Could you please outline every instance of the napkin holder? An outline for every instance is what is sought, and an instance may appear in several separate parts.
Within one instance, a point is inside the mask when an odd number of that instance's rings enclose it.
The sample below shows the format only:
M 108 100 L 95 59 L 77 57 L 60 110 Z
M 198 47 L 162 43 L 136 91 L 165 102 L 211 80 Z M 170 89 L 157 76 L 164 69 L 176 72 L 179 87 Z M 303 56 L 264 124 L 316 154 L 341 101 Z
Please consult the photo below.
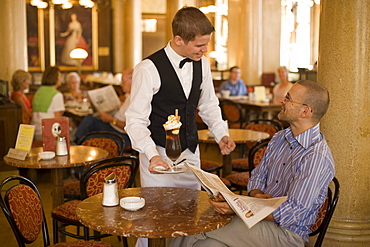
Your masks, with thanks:
M 116 174 L 114 173 L 109 174 L 104 180 L 103 196 L 102 205 L 105 206 L 115 206 L 119 204 L 118 190 L 117 187 Z

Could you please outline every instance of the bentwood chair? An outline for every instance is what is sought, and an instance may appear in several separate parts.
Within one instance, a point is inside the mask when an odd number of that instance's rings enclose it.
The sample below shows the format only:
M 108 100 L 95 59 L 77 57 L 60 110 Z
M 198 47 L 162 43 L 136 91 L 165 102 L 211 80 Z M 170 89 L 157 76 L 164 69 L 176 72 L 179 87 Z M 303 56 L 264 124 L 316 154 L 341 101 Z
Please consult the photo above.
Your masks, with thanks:
M 124 139 L 118 134 L 113 132 L 105 131 L 95 131 L 87 134 L 80 138 L 77 142 L 78 146 L 79 145 L 91 146 L 101 148 L 108 151 L 108 158 L 118 157 L 123 155 L 125 144 Z M 72 181 L 74 182 L 64 183 L 64 196 L 66 199 L 66 201 L 77 199 L 79 200 L 81 198 L 80 193 L 80 181 Z M 84 167 L 79 167 L 78 178 L 80 178 Z
M 1 191 L 5 191 L 5 187 L 14 184 L 11 188 L 6 190 L 5 196 L 1 195 L 0 200 L 0 205 L 12 229 L 17 241 L 19 247 L 24 247 L 28 244 L 34 243 L 38 238 L 40 234 L 42 234 L 44 247 L 49 246 L 56 246 L 54 245 L 50 245 L 50 239 L 49 235 L 40 193 L 35 185 L 27 178 L 20 176 L 10 176 L 2 181 L 0 185 Z M 107 243 L 95 241 L 73 241 L 75 242 L 59 243 L 57 247 L 111 247 L 111 245 Z M 17 182 L 16 186 L 13 182 Z
M 108 153 L 108 158 L 116 157 L 118 156 L 122 156 L 124 151 L 125 146 L 125 142 L 122 136 L 114 132 L 106 131 L 94 131 L 87 134 L 80 138 L 77 142 L 78 145 L 81 145 L 97 147 L 107 150 L 109 154 Z
M 243 190 L 247 190 L 247 185 L 253 169 L 258 166 L 262 159 L 267 148 L 268 144 L 271 139 L 269 138 L 260 141 L 254 144 L 249 151 L 248 158 L 249 171 L 245 172 L 240 172 L 232 173 L 224 178 L 231 182 L 231 187 L 236 189 L 237 191 L 238 189 L 241 195 Z
M 138 169 L 139 163 L 137 156 L 121 156 L 100 161 L 94 164 L 85 170 L 82 175 L 80 186 L 81 200 L 82 200 L 86 198 L 103 192 L 104 178 L 113 172 L 116 174 L 117 186 L 119 190 L 122 189 L 131 187 L 134 181 Z M 56 243 L 59 233 L 61 233 L 74 238 L 88 240 L 91 238 L 100 240 L 100 238 L 110 235 L 102 235 L 95 231 L 93 236 L 90 237 L 88 229 L 84 226 L 84 233 L 82 237 L 78 230 L 74 233 L 66 231 L 65 226 L 68 225 L 83 226 L 78 220 L 76 216 L 76 208 L 81 201 L 79 200 L 74 200 L 65 203 L 53 209 L 51 214 L 53 221 L 53 227 L 54 243 Z M 124 237 L 124 243 L 127 247 L 127 239 Z
M 242 128 L 244 121 L 245 121 L 242 107 L 241 105 L 230 100 L 224 99 L 220 101 L 220 106 L 222 114 L 223 119 L 228 121 L 229 128 Z
M 313 236 L 317 235 L 318 236 L 315 243 L 314 247 L 321 247 L 328 227 L 331 219 L 335 210 L 339 198 L 340 190 L 340 185 L 338 180 L 334 177 L 332 181 L 333 187 L 334 185 L 333 190 L 331 188 L 329 184 L 328 191 L 328 192 L 326 200 L 320 209 L 315 223 L 311 227 L 311 231 L 312 231 L 309 235 L 310 237 Z M 333 192 L 334 189 L 334 194 Z
M 268 133 L 270 139 L 277 132 L 283 129 L 283 127 L 281 123 L 275 120 L 265 119 L 256 119 L 248 122 L 244 127 L 246 129 L 264 132 Z M 232 160 L 232 170 L 235 171 L 241 171 L 241 172 L 250 170 L 249 169 L 248 160 L 247 156 L 248 156 L 249 149 L 257 142 L 255 141 L 250 141 L 249 143 L 248 141 L 244 147 L 240 149 L 241 154 L 241 158 L 235 159 Z

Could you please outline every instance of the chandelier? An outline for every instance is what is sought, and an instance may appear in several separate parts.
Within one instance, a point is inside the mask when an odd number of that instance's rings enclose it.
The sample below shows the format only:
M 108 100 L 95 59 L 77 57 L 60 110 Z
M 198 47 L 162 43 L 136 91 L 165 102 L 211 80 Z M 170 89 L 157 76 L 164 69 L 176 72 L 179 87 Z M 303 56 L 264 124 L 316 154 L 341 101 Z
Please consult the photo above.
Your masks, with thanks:
M 57 5 L 61 5 L 63 9 L 69 9 L 73 7 L 73 6 L 72 0 L 50 0 L 50 4 Z M 30 3 L 31 5 L 41 9 L 43 9 L 47 8 L 48 4 L 48 1 L 42 0 L 31 0 Z M 80 5 L 86 8 L 93 8 L 95 5 L 94 1 L 90 0 L 79 0 L 78 3 Z M 77 2 L 78 1 L 73 1 L 73 2 Z

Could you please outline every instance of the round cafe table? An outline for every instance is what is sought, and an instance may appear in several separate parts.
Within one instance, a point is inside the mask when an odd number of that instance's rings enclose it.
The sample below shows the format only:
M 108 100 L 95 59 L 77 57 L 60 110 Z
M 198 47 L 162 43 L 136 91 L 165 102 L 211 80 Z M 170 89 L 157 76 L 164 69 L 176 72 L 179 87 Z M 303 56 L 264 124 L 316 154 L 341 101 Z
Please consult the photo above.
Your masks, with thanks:
M 53 201 L 53 208 L 60 205 L 64 202 L 63 172 L 63 169 L 59 168 L 65 168 L 81 166 L 88 166 L 96 162 L 104 159 L 108 157 L 108 152 L 103 149 L 95 147 L 85 146 L 80 145 L 78 146 L 70 146 L 69 154 L 62 156 L 56 156 L 52 159 L 48 160 L 43 160 L 38 157 L 38 153 L 43 151 L 43 147 L 32 148 L 30 152 L 28 157 L 24 160 L 19 160 L 11 158 L 4 156 L 4 160 L 6 164 L 12 166 L 20 168 L 47 169 L 51 169 L 51 178 L 53 185 L 52 191 Z
M 119 191 L 119 198 L 130 196 L 138 196 L 144 198 L 146 203 L 145 206 L 137 211 L 128 211 L 119 206 L 108 207 L 102 205 L 102 194 L 95 195 L 84 200 L 78 205 L 76 212 L 77 217 L 82 224 L 97 231 L 114 235 L 129 237 L 149 238 L 149 246 L 165 246 L 165 238 L 191 235 L 199 233 L 211 231 L 222 227 L 231 221 L 234 215 L 222 215 L 216 212 L 208 201 L 208 196 L 206 192 L 192 189 L 169 187 L 143 187 L 141 188 L 130 188 Z
M 257 141 L 265 139 L 269 137 L 269 133 L 259 131 L 243 129 L 229 129 L 229 133 L 230 137 L 235 143 L 237 145 L 245 145 L 249 141 Z M 222 176 L 224 177 L 230 174 L 232 170 L 232 159 L 231 154 L 227 155 L 223 155 L 223 163 Z M 215 144 L 216 142 L 214 138 L 209 136 L 208 133 L 211 131 L 207 129 L 203 129 L 205 130 L 198 130 L 198 134 L 199 142 L 204 143 L 213 143 Z

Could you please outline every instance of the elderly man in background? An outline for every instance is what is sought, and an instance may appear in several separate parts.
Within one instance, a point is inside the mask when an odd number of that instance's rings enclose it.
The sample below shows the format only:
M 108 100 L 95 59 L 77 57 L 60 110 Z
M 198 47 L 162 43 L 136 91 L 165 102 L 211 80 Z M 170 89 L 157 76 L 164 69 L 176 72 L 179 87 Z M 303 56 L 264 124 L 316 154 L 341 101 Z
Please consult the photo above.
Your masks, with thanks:
M 88 133 L 94 131 L 107 131 L 114 132 L 122 136 L 125 142 L 125 146 L 130 146 L 131 144 L 130 140 L 124 129 L 126 125 L 126 118 L 125 113 L 129 105 L 130 99 L 130 95 L 132 80 L 133 69 L 127 69 L 122 74 L 122 81 L 121 85 L 122 91 L 126 94 L 121 105 L 113 115 L 104 112 L 100 112 L 96 117 L 92 114 L 87 115 L 82 121 L 79 126 L 75 135 L 76 139 L 74 140 L 76 141 Z

